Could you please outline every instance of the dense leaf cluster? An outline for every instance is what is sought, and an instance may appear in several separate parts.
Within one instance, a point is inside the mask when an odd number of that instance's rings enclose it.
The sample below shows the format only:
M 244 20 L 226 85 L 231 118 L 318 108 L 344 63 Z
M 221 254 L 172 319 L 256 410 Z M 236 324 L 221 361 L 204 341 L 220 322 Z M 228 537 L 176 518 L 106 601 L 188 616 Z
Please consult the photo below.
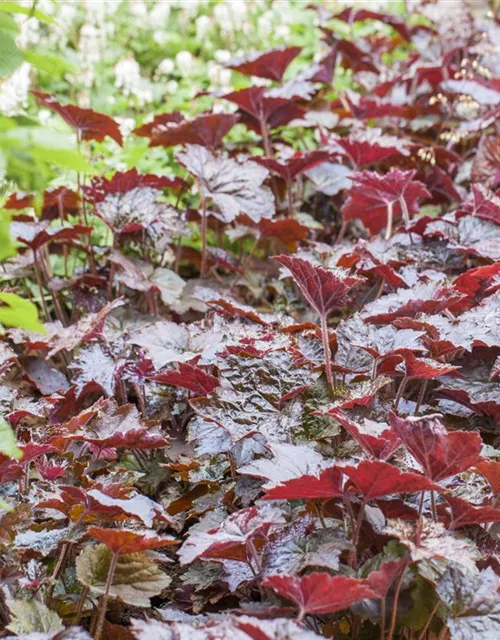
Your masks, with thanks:
M 19 253 L 2 264 L 6 291 L 1 294 L 0 403 L 5 420 L 0 433 L 0 623 L 6 636 L 67 640 L 113 637 L 216 640 L 311 640 L 322 637 L 345 638 L 489 640 L 500 636 L 500 464 L 497 450 L 500 421 L 500 190 L 498 18 L 470 14 L 466 4 L 422 4 L 401 16 L 350 7 L 335 15 L 313 6 L 323 27 L 316 64 L 300 64 L 302 49 L 290 46 L 228 61 L 244 88 L 214 97 L 214 110 L 194 117 L 161 112 L 132 133 L 175 155 L 175 176 L 140 173 L 134 168 L 110 175 L 78 176 L 78 189 L 59 185 L 40 194 L 12 193 L 5 206 L 11 213 L 10 233 Z M 95 141 L 123 145 L 119 124 L 111 117 L 34 90 L 34 98 L 73 129 L 84 152 L 91 158 Z M 9 299 L 15 291 L 38 302 L 45 333 L 35 319 L 16 327 Z M 350 70 L 350 87 L 336 85 L 340 67 Z M 456 19 L 469 26 L 458 34 L 451 26 Z

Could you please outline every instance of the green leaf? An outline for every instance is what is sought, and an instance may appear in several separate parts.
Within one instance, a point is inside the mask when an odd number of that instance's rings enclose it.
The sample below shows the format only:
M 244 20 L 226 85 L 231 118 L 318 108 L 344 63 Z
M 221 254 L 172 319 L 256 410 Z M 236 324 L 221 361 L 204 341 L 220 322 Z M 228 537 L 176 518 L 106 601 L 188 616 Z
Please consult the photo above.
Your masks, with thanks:
M 14 459 L 20 459 L 22 455 L 22 451 L 18 448 L 14 433 L 11 427 L 4 419 L 0 418 L 0 453 Z
M 13 35 L 15 35 L 20 32 L 20 28 L 16 21 L 11 16 L 6 13 L 0 13 L 0 31 L 9 32 Z
M 12 293 L 0 293 L 0 302 L 4 303 L 4 306 L 0 306 L 0 323 L 6 326 L 17 327 L 39 333 L 46 333 L 46 330 L 39 320 L 37 308 L 32 302 L 23 299 L 17 295 Z
M 15 251 L 10 232 L 10 217 L 7 211 L 3 210 L 0 210 L 0 261 L 15 255 Z M 0 152 L 0 172 L 1 174 L 2 155 Z
M 155 561 L 143 553 L 134 553 L 120 556 L 118 560 L 110 591 L 110 597 L 138 607 L 150 607 L 150 598 L 159 594 L 171 583 L 171 578 L 159 568 Z M 76 559 L 76 571 L 78 580 L 97 594 L 103 594 L 112 557 L 110 550 L 103 544 L 92 546 L 87 546 Z
M 0 31 L 0 78 L 4 78 L 14 72 L 23 61 L 23 55 L 21 51 L 17 46 L 14 37 L 7 31 Z
M 89 164 L 79 152 L 75 150 L 57 149 L 51 149 L 49 157 L 45 149 L 36 147 L 32 149 L 32 155 L 39 160 L 44 160 L 60 168 L 63 168 L 82 173 L 90 173 L 91 169 Z
M 54 19 L 46 13 L 36 8 L 34 1 L 32 7 L 25 7 L 15 2 L 8 0 L 3 0 L 0 4 L 0 12 L 21 14 L 30 17 L 35 17 L 40 21 L 49 24 L 54 24 Z
M 11 614 L 11 620 L 9 624 L 6 628 L 20 636 L 35 633 L 50 634 L 55 635 L 64 629 L 62 622 L 57 613 L 51 610 L 44 604 L 34 598 L 31 600 L 15 600 L 13 599 L 5 600 Z
M 27 61 L 39 70 L 49 73 L 53 77 L 61 77 L 68 73 L 75 73 L 75 67 L 69 62 L 58 56 L 37 51 L 26 51 L 24 54 L 25 60 Z

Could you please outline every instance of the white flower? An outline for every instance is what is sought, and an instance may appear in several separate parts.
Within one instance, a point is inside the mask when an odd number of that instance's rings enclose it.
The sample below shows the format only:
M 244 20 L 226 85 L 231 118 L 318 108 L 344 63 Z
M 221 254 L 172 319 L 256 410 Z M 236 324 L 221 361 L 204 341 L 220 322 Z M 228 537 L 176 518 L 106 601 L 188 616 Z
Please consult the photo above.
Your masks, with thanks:
M 281 24 L 276 27 L 275 32 L 275 36 L 282 39 L 287 40 L 290 36 L 290 30 L 289 26 L 285 24 Z
M 172 80 L 168 82 L 167 82 L 165 86 L 165 89 L 166 93 L 172 95 L 176 93 L 178 89 L 178 83 L 176 80 Z
M 151 27 L 165 26 L 168 20 L 170 13 L 171 7 L 171 3 L 161 0 L 156 3 L 151 12 L 149 18 L 149 20 Z
M 0 112 L 8 116 L 22 114 L 28 106 L 28 102 L 30 83 L 30 77 L 31 65 L 24 61 L 19 68 L 10 76 L 0 84 Z
M 213 11 L 215 19 L 221 30 L 225 34 L 231 34 L 234 30 L 234 24 L 230 9 L 226 3 L 220 3 L 215 6 Z
M 124 138 L 128 136 L 135 127 L 135 118 L 119 117 L 114 118 L 118 123 L 122 134 Z
M 26 18 L 26 16 L 21 14 L 16 14 L 16 19 L 20 27 L 20 31 L 17 37 L 17 43 L 21 49 L 25 49 L 32 45 L 36 45 L 40 42 L 39 23 L 38 19 L 34 17 Z
M 135 89 L 141 81 L 140 68 L 139 63 L 131 56 L 121 60 L 116 64 L 114 69 L 115 73 L 115 85 L 117 89 L 122 89 L 125 96 L 128 96 L 134 94 Z
M 271 34 L 273 30 L 273 17 L 272 12 L 267 11 L 261 15 L 258 19 L 258 31 L 260 38 L 268 38 Z
M 207 74 L 211 84 L 211 88 L 216 89 L 231 89 L 231 70 L 223 67 L 214 61 L 210 61 L 207 65 Z
M 52 116 L 52 112 L 50 110 L 46 109 L 40 109 L 38 112 L 38 116 L 39 120 L 42 125 L 46 125 L 48 123 Z
M 214 56 L 215 60 L 221 64 L 226 64 L 232 57 L 232 55 L 230 51 L 224 49 L 220 49 L 215 51 Z
M 115 67 L 115 86 L 122 91 L 125 96 L 134 96 L 140 105 L 147 104 L 153 100 L 153 95 L 152 88 L 148 80 L 142 77 L 139 64 L 132 55 L 119 61 Z
M 191 74 L 193 65 L 193 56 L 189 51 L 185 50 L 177 53 L 176 58 L 176 64 L 182 76 L 188 76 Z
M 175 66 L 173 60 L 169 58 L 166 58 L 161 61 L 159 65 L 158 64 L 157 73 L 160 75 L 170 75 L 173 71 Z
M 200 15 L 196 20 L 196 36 L 198 40 L 202 40 L 205 37 L 209 30 L 211 25 L 211 21 L 209 17 L 205 15 Z
M 145 2 L 141 0 L 134 0 L 129 3 L 130 10 L 133 15 L 138 18 L 145 18 L 148 14 L 148 9 Z

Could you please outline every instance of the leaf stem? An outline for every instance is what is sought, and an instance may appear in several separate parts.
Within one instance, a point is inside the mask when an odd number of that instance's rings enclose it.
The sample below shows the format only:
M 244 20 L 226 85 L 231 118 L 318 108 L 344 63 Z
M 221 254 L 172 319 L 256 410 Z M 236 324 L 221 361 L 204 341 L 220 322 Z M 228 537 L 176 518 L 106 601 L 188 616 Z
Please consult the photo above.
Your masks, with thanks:
M 392 234 L 393 218 L 393 202 L 391 202 L 387 204 L 387 226 L 386 230 L 385 239 L 388 240 L 390 239 Z
M 432 621 L 437 610 L 440 604 L 439 598 L 435 605 L 431 611 L 423 628 L 420 634 L 419 635 L 417 640 L 424 640 L 424 639 Z
M 380 640 L 384 640 L 385 633 L 386 619 L 386 601 L 385 597 L 380 599 Z
M 115 572 L 119 556 L 117 553 L 113 553 L 109 567 L 105 586 L 105 590 L 100 603 L 94 636 L 94 640 L 99 640 L 102 634 L 105 616 L 107 609 L 107 605 L 109 598 L 109 593 L 112 585 Z
M 201 263 L 200 274 L 202 278 L 206 276 L 207 262 L 207 223 L 206 204 L 206 200 L 204 197 L 202 200 L 201 225 L 202 256 Z
M 419 394 L 415 408 L 414 415 L 417 415 L 423 402 L 427 388 L 428 384 L 428 380 L 424 379 L 421 384 L 421 386 Z
M 392 640 L 394 633 L 396 624 L 397 612 L 397 608 L 401 589 L 403 581 L 407 566 L 407 562 L 404 567 L 396 585 L 394 596 L 394 600 L 392 610 L 391 621 L 388 635 L 386 640 Z
M 360 504 L 360 505 L 357 517 L 352 534 L 351 540 L 353 548 L 349 555 L 349 565 L 354 569 L 356 568 L 357 560 L 357 545 L 359 538 L 360 533 L 363 520 L 364 512 L 366 504 L 366 500 L 364 498 Z
M 331 355 L 330 350 L 329 338 L 328 331 L 326 314 L 321 314 L 321 329 L 324 352 L 326 376 L 329 388 L 329 392 L 332 393 L 335 388 L 335 382 L 332 375 Z
M 400 384 L 395 400 L 395 408 L 397 411 L 399 404 L 399 403 L 403 394 L 407 384 L 409 378 L 406 376 L 404 376 Z

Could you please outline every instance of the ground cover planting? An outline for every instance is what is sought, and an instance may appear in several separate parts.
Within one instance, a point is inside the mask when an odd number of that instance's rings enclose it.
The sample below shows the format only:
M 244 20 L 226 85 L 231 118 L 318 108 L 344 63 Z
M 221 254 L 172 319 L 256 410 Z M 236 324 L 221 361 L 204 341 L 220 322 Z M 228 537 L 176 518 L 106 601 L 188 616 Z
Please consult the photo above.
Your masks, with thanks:
M 80 2 L 71 7 L 45 2 L 0 4 L 0 88 L 1 260 L 0 325 L 0 637 L 69 640 L 109 639 L 166 640 L 491 640 L 500 637 L 500 138 L 500 20 L 494 4 L 440 1 L 399 3 L 119 2 L 101 9 Z

